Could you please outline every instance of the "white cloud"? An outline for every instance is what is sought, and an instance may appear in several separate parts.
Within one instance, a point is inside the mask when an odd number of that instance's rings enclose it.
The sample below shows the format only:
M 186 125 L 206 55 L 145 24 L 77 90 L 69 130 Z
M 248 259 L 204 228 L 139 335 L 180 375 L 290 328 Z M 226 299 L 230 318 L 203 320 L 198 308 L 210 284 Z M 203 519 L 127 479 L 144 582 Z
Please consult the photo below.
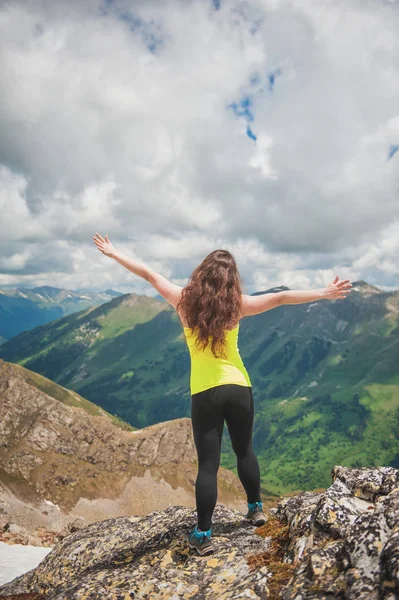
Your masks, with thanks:
M 304 288 L 321 286 L 338 274 L 343 278 L 362 279 L 385 288 L 397 287 L 398 152 L 389 159 L 390 148 L 399 144 L 399 4 L 382 0 L 323 3 L 313 0 L 223 0 L 219 11 L 212 10 L 211 1 L 148 1 L 27 2 L 16 0 L 0 7 L 2 50 L 0 57 L 0 177 L 1 237 L 0 283 L 105 288 L 155 293 L 142 281 L 99 253 L 92 241 L 93 232 L 108 233 L 115 245 L 183 285 L 195 265 L 216 247 L 226 247 L 235 255 L 249 292 L 281 285 Z
M 353 266 L 360 271 L 373 268 L 376 270 L 382 270 L 389 275 L 399 275 L 399 264 L 398 260 L 399 252 L 399 218 L 391 224 L 388 225 L 379 238 L 365 242 L 363 248 L 363 253 L 357 259 L 353 261 Z

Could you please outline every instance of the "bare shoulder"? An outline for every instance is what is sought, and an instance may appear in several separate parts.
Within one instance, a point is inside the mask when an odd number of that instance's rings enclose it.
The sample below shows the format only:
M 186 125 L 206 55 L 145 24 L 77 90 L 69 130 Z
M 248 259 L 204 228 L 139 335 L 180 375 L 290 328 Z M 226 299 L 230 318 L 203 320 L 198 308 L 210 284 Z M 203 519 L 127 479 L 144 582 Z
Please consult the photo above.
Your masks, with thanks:
M 262 313 L 281 305 L 283 300 L 283 292 L 272 292 L 268 293 L 260 294 L 253 296 L 242 294 L 241 297 L 241 318 Z

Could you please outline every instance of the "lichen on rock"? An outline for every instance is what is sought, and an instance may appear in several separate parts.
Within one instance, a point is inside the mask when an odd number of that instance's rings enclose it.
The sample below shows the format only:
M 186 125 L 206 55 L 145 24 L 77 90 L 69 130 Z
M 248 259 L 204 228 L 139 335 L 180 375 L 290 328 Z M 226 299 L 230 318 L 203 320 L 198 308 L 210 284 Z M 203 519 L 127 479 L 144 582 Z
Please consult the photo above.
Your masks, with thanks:
M 92 523 L 68 535 L 58 543 L 36 568 L 0 587 L 0 600 L 19 594 L 40 594 L 47 600 L 120 599 L 177 600 L 181 598 L 204 600 L 262 599 L 267 600 L 327 600 L 333 598 L 353 600 L 396 600 L 399 596 L 399 470 L 390 467 L 352 468 L 337 466 L 332 469 L 332 485 L 323 492 L 304 491 L 296 496 L 281 498 L 275 507 L 270 509 L 269 522 L 258 528 L 252 526 L 239 511 L 217 504 L 213 516 L 214 554 L 199 557 L 187 544 L 187 535 L 197 522 L 196 510 L 180 505 L 140 516 L 122 516 Z
M 41 593 L 47 600 L 100 598 L 104 600 L 135 598 L 156 600 L 176 598 L 195 598 L 229 600 L 235 598 L 263 599 L 268 597 L 267 582 L 270 573 L 265 566 L 252 571 L 245 557 L 266 551 L 269 544 L 269 539 L 255 534 L 255 527 L 245 521 L 241 513 L 218 504 L 215 509 L 213 530 L 218 552 L 207 556 L 199 556 L 187 545 L 187 534 L 196 523 L 196 511 L 183 506 L 173 506 L 161 511 L 155 511 L 145 516 L 118 517 L 94 523 L 68 536 L 58 543 L 36 568 L 0 588 L 0 599 L 12 594 Z
M 336 465 L 331 472 L 333 483 L 326 491 L 316 494 L 304 492 L 294 497 L 284 499 L 269 512 L 290 525 L 290 541 L 283 559 L 296 565 L 292 577 L 281 593 L 282 600 L 338 598 L 353 600 L 396 600 L 399 596 L 399 470 L 391 467 L 350 468 Z

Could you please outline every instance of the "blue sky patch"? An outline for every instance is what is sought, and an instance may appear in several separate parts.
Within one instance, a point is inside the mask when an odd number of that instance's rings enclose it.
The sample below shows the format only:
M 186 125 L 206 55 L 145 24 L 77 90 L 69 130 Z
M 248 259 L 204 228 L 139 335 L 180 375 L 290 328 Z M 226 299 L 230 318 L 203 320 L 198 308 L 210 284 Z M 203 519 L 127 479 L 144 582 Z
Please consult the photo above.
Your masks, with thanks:
M 261 73 L 257 72 L 253 72 L 249 77 L 249 85 L 255 90 L 248 90 L 246 94 L 237 102 L 234 102 L 227 105 L 227 108 L 232 110 L 237 117 L 243 117 L 247 122 L 247 126 L 246 133 L 249 138 L 256 141 L 257 137 L 250 125 L 254 120 L 253 102 L 252 97 L 264 93 L 268 89 L 270 93 L 272 92 L 277 78 L 282 74 L 282 70 L 279 68 L 275 68 L 267 74 L 264 82 L 265 86 L 261 86 L 263 77 Z
M 247 120 L 252 121 L 255 119 L 251 110 L 252 104 L 252 100 L 247 96 L 241 99 L 238 103 L 232 103 L 228 105 L 228 108 L 231 108 L 235 114 L 239 117 L 245 117 Z
M 238 117 L 243 117 L 247 122 L 246 135 L 251 139 L 256 142 L 257 137 L 250 125 L 254 120 L 254 116 L 252 108 L 252 101 L 250 97 L 244 96 L 239 102 L 235 102 L 228 105 L 228 108 L 233 110 L 234 114 Z
M 392 159 L 395 154 L 399 151 L 399 145 L 391 145 L 389 149 L 388 156 L 388 160 Z
M 269 91 L 272 91 L 275 84 L 276 78 L 281 75 L 281 69 L 278 68 L 273 71 L 271 71 L 268 75 L 268 81 L 269 85 L 268 87 Z
M 259 73 L 252 73 L 249 78 L 249 82 L 251 86 L 255 86 L 259 84 L 261 80 L 260 77 Z
M 257 137 L 253 132 L 250 126 L 251 125 L 247 125 L 247 130 L 246 132 L 248 137 L 253 140 L 256 141 L 257 139 Z
M 256 8 L 252 6 L 248 2 L 244 2 L 236 8 L 232 8 L 231 12 L 237 14 L 240 21 L 248 27 L 248 30 L 251 35 L 255 35 L 261 28 L 265 19 L 264 15 L 261 9 Z
M 103 16 L 113 16 L 118 19 L 125 22 L 133 33 L 139 34 L 149 51 L 154 54 L 163 46 L 164 40 L 164 36 L 161 31 L 159 25 L 153 20 L 147 22 L 135 15 L 132 11 L 119 7 L 117 0 L 104 0 L 103 6 L 100 7 L 100 14 Z

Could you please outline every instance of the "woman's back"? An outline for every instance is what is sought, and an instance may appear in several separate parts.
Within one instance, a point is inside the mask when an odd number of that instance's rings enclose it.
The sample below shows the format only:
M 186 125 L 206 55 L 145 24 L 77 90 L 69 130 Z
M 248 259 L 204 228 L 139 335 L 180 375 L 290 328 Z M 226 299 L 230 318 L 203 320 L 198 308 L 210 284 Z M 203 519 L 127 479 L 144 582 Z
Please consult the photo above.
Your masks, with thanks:
M 238 346 L 238 341 L 239 323 L 234 329 L 225 329 L 226 353 L 226 358 L 215 358 L 212 352 L 210 342 L 204 350 L 198 350 L 195 345 L 196 337 L 192 329 L 183 326 L 186 341 L 190 354 L 191 361 L 190 388 L 191 394 L 195 394 L 210 388 L 220 385 L 231 383 L 251 387 L 251 382 L 247 371 L 241 358 Z

